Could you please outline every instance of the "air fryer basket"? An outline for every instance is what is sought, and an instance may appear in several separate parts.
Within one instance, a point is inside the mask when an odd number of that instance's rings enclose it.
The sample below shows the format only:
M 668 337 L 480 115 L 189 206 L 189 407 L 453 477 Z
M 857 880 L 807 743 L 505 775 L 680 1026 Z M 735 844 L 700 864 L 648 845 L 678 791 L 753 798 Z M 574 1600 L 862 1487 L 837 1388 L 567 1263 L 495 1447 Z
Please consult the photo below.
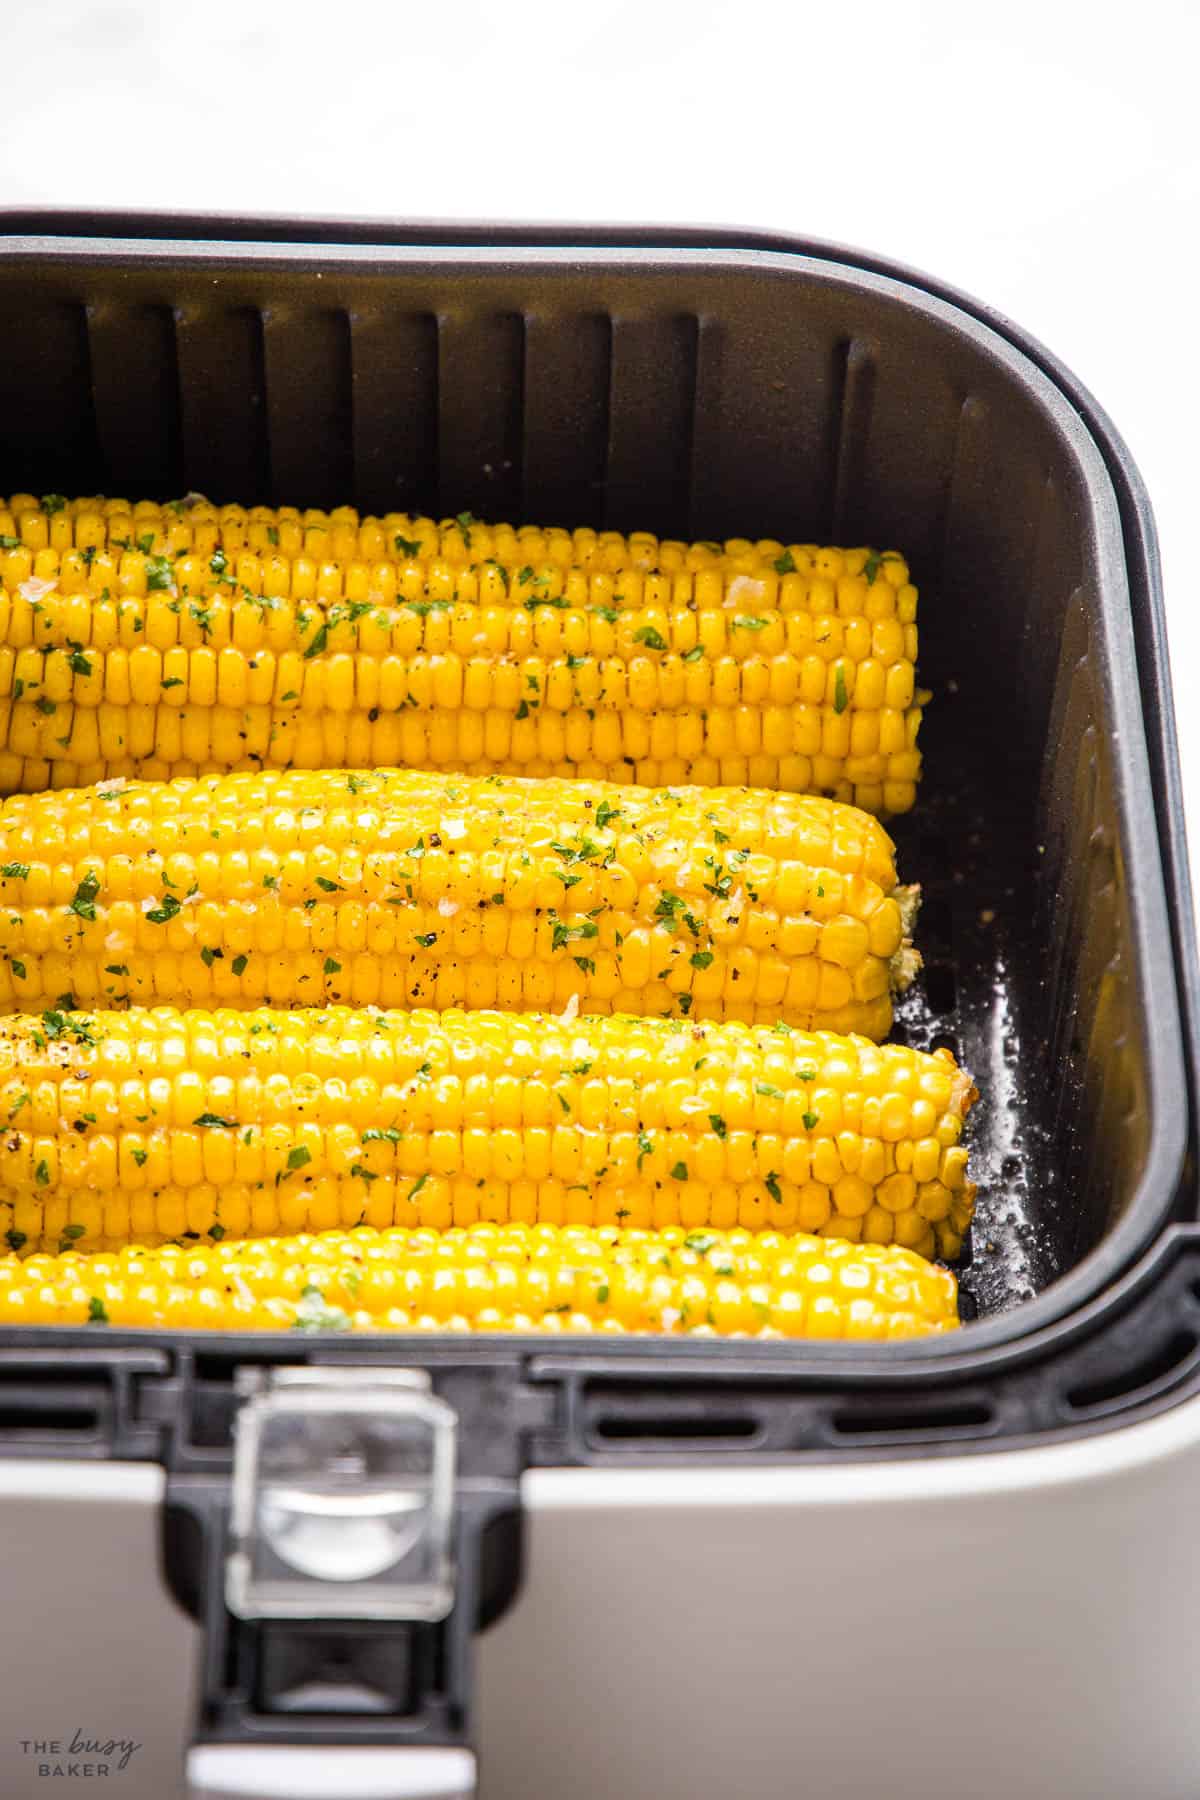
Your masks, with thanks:
M 545 1371 L 609 1367 L 649 1381 L 672 1370 L 826 1380 L 843 1391 L 908 1376 L 988 1378 L 1097 1315 L 1112 1284 L 1192 1202 L 1181 1190 L 1190 1112 L 1173 930 L 1190 946 L 1187 924 L 1169 916 L 1132 628 L 1125 540 L 1113 482 L 1091 433 L 1061 388 L 999 332 L 913 282 L 790 249 L 671 244 L 395 243 L 344 233 L 233 225 L 223 241 L 178 238 L 149 220 L 125 237 L 53 235 L 54 221 L 12 221 L 0 258 L 0 488 L 172 496 L 196 488 L 218 500 L 403 508 L 714 537 L 738 532 L 894 546 L 908 555 L 921 591 L 921 681 L 935 692 L 923 733 L 927 774 L 915 814 L 895 824 L 905 876 L 923 882 L 926 975 L 898 1022 L 913 1042 L 953 1044 L 984 1093 L 970 1130 L 982 1193 L 963 1282 L 971 1327 L 955 1338 L 903 1347 L 610 1343 L 520 1347 Z M 205 1363 L 296 1351 L 277 1340 L 208 1339 Z M 428 1341 L 414 1360 L 481 1364 L 500 1352 Z M 185 1339 L 107 1332 L 110 1351 L 140 1356 Z M 94 1332 L 53 1331 L 38 1343 L 100 1355 Z

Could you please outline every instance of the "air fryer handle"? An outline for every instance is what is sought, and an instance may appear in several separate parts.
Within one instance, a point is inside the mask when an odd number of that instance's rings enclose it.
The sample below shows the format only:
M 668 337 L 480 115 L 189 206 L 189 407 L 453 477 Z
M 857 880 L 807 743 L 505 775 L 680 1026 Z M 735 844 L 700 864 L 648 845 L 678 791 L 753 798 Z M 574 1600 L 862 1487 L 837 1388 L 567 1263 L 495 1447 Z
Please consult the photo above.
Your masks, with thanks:
M 476 1757 L 461 1747 L 311 1745 L 300 1742 L 288 1744 L 209 1743 L 194 1746 L 188 1751 L 185 1782 L 186 1800 L 475 1800 L 477 1789 Z

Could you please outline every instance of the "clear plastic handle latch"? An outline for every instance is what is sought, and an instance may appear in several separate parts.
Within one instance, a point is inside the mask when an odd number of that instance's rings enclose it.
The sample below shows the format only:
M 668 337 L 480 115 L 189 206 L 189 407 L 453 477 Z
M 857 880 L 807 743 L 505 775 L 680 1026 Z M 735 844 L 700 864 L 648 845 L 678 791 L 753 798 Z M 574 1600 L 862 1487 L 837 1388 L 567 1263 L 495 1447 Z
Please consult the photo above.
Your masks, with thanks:
M 226 1599 L 232 1613 L 246 1619 L 294 1618 L 432 1621 L 448 1616 L 455 1596 L 452 1539 L 455 1462 L 455 1413 L 431 1393 L 424 1371 L 324 1367 L 246 1371 L 235 1433 L 230 1547 L 226 1567 Z

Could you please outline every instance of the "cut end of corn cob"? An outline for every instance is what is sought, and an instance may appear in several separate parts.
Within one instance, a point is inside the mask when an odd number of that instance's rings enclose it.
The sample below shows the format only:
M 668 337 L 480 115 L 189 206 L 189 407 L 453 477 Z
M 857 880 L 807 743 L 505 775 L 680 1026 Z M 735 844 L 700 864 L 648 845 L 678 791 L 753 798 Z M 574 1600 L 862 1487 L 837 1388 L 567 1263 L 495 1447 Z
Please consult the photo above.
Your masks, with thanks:
M 12 797 L 0 807 L 0 1005 L 35 1008 L 124 1003 L 435 1006 L 632 1014 L 785 1023 L 886 1037 L 894 998 L 920 966 L 910 938 L 919 890 L 897 885 L 893 842 L 876 818 L 828 799 L 755 790 L 621 788 L 604 783 L 386 770 L 215 775 L 160 784 L 118 780 L 95 789 Z
M 782 1230 L 902 1247 L 950 1261 L 959 1253 L 974 1203 L 961 1127 L 976 1090 L 951 1055 L 826 1033 L 708 1021 L 333 1008 L 323 1011 L 185 1011 L 165 1007 L 91 1013 L 53 1011 L 0 1020 L 0 1235 L 14 1251 L 88 1249 L 195 1236 L 240 1238 L 368 1225 L 443 1228 L 479 1223 Z
M 173 504 L 16 495 L 0 508 L 0 791 L 83 785 L 109 775 L 171 776 L 229 767 L 422 766 L 482 773 L 579 774 L 647 785 L 695 782 L 822 793 L 881 814 L 911 809 L 919 779 L 916 592 L 900 555 L 766 540 L 684 544 L 638 534 L 550 531 L 454 520 L 212 506 L 197 497 Z
M 644 1333 L 767 1339 L 894 1340 L 945 1332 L 957 1326 L 957 1291 L 954 1275 L 903 1249 L 773 1232 L 670 1229 L 658 1232 L 517 1224 L 442 1231 L 364 1228 L 246 1242 L 124 1248 L 113 1254 L 0 1257 L 0 1323 L 233 1330 Z

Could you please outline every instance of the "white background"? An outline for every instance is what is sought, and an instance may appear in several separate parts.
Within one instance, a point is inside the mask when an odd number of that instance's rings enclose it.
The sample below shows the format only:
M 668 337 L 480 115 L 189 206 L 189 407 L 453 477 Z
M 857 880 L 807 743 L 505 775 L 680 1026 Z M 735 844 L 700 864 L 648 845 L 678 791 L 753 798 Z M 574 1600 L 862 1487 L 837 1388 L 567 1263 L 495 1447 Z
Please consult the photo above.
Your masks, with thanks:
M 1200 437 L 1200 0 L 820 0 L 584 0 L 425 0 L 425 4 L 230 0 L 154 5 L 148 0 L 8 0 L 0 113 L 0 203 L 389 216 L 723 223 L 785 229 L 875 250 L 923 268 L 1007 313 L 1065 359 L 1112 415 L 1144 473 L 1159 519 L 1195 872 L 1200 870 L 1200 718 L 1191 671 L 1200 644 L 1192 535 Z

